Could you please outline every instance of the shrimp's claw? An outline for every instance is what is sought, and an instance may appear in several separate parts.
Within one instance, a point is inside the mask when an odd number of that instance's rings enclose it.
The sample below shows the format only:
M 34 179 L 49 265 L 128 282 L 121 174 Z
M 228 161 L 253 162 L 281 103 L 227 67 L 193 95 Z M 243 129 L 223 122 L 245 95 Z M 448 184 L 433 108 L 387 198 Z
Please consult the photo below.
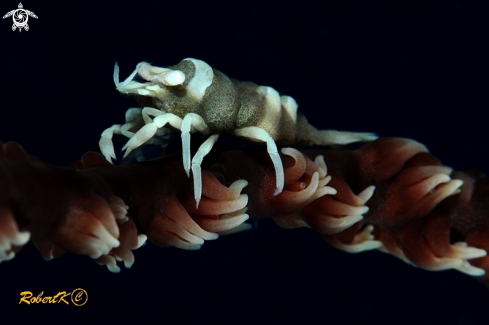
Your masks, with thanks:
M 132 150 L 140 146 L 145 143 L 155 135 L 157 130 L 158 130 L 157 126 L 153 123 L 149 123 L 142 127 L 126 144 L 122 149 L 122 151 L 127 150 L 124 154 L 123 158 L 127 157 Z

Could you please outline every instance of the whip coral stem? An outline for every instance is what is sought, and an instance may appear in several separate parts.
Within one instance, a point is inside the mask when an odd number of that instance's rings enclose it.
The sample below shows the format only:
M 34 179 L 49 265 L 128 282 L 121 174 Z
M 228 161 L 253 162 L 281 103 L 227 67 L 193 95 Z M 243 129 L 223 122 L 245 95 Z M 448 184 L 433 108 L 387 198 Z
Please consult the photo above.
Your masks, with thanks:
M 258 149 L 246 151 L 215 151 L 202 167 L 202 199 L 196 209 L 192 180 L 188 178 L 182 164 L 181 152 L 167 150 L 158 159 L 113 167 L 103 156 L 90 152 L 67 168 L 51 166 L 28 154 L 16 143 L 0 144 L 0 260 L 10 260 L 31 239 L 46 259 L 62 256 L 65 252 L 87 255 L 113 272 L 119 272 L 118 260 L 129 268 L 134 262 L 133 252 L 147 240 L 161 246 L 193 250 L 198 249 L 208 240 L 215 240 L 221 235 L 245 230 L 251 227 L 246 221 L 250 218 L 270 218 L 283 228 L 309 227 L 316 231 L 332 246 L 350 253 L 376 249 L 389 253 L 407 262 L 428 270 L 454 269 L 473 276 L 483 276 L 489 268 L 489 259 L 486 255 L 489 245 L 488 212 L 489 181 L 483 174 L 467 171 L 455 172 L 444 166 L 420 144 L 411 140 L 395 138 L 381 138 L 352 151 L 337 151 L 329 150 L 301 151 L 291 148 L 282 148 L 280 158 L 284 163 L 284 190 L 276 196 L 275 169 L 266 151 Z

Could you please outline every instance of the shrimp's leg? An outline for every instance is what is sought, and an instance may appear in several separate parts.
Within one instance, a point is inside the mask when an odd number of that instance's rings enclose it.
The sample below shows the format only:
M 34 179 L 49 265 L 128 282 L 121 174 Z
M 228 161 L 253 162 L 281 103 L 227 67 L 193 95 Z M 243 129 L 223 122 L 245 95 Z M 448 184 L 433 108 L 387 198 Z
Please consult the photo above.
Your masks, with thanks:
M 144 107 L 141 114 L 146 124 L 153 122 L 153 120 L 149 117 L 151 116 L 155 117 L 158 116 L 166 114 L 167 113 L 163 111 L 155 108 L 149 107 Z
M 126 150 L 123 157 L 124 158 L 133 150 L 138 147 L 145 143 L 149 140 L 156 134 L 157 130 L 163 128 L 166 124 L 170 124 L 173 127 L 180 130 L 182 127 L 182 119 L 176 115 L 171 113 L 165 113 L 154 118 L 152 122 L 145 125 L 130 139 L 122 149 L 123 151 Z
M 112 159 L 116 160 L 116 156 L 114 151 L 114 147 L 112 142 L 112 138 L 114 134 L 121 134 L 121 126 L 120 124 L 116 124 L 104 130 L 99 141 L 99 147 L 102 153 L 107 160 L 111 163 L 112 163 Z
M 121 134 L 129 138 L 131 138 L 135 133 L 128 130 L 140 123 L 140 117 L 144 111 L 140 108 L 130 108 L 126 111 L 125 118 L 126 123 L 122 125 L 118 124 L 114 125 L 106 130 L 102 133 L 101 138 L 99 142 L 99 146 L 100 150 L 107 160 L 112 163 L 112 159 L 116 159 L 116 157 L 112 141 L 113 134 Z M 144 120 L 144 114 L 143 117 Z
M 209 130 L 207 125 L 201 116 L 197 114 L 193 113 L 188 113 L 184 118 L 181 125 L 181 133 L 182 143 L 183 159 L 184 168 L 189 178 L 190 164 L 191 160 L 190 145 L 190 134 L 192 130 L 192 127 L 196 129 L 203 134 L 208 134 Z
M 126 122 L 121 128 L 121 134 L 131 139 L 134 135 L 136 133 L 128 130 L 136 126 L 140 126 L 144 121 L 144 124 L 148 124 L 153 122 L 153 120 L 150 116 L 155 117 L 161 115 L 166 114 L 166 112 L 155 108 L 149 107 L 144 107 L 143 109 L 139 108 L 131 108 L 126 111 Z M 159 132 L 158 136 L 159 135 L 164 135 L 165 132 Z
M 125 136 L 129 138 L 131 138 L 135 133 L 128 130 L 136 126 L 141 123 L 142 108 L 129 108 L 126 112 L 125 117 L 126 123 L 121 126 L 121 128 L 120 133 Z
M 261 141 L 265 142 L 267 145 L 267 151 L 269 154 L 274 166 L 276 175 L 276 189 L 274 193 L 275 196 L 279 194 L 283 191 L 284 185 L 284 171 L 282 162 L 278 152 L 276 144 L 272 137 L 263 129 L 259 127 L 247 127 L 239 129 L 233 131 L 232 134 L 252 140 Z
M 199 148 L 192 160 L 192 171 L 194 183 L 194 195 L 196 202 L 196 209 L 197 209 L 201 198 L 202 192 L 201 164 L 204 157 L 208 154 L 219 137 L 219 134 L 214 134 L 207 139 Z

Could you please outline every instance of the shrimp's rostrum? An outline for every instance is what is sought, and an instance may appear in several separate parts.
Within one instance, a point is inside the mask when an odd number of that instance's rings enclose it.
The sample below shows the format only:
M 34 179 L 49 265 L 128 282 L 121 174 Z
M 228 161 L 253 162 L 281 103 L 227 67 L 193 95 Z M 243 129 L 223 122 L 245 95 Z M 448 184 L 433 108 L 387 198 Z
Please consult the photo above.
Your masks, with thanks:
M 318 130 L 309 124 L 303 114 L 297 110 L 298 105 L 292 97 L 279 94 L 275 89 L 265 86 L 259 86 L 251 82 L 244 82 L 232 79 L 200 60 L 188 58 L 169 68 L 156 67 L 144 62 L 139 63 L 133 73 L 123 82 L 119 82 L 119 68 L 116 62 L 114 70 L 114 81 L 119 92 L 126 94 L 135 94 L 144 108 L 130 108 L 126 114 L 126 123 L 122 125 L 114 125 L 103 132 L 100 142 L 100 149 L 108 161 L 116 158 L 111 138 L 115 134 L 122 134 L 130 139 L 123 148 L 125 157 L 134 150 L 144 144 L 165 144 L 163 137 L 176 129 L 181 131 L 184 168 L 188 175 L 191 168 L 193 173 L 195 198 L 198 206 L 202 194 L 201 171 L 201 164 L 204 157 L 212 148 L 222 132 L 252 141 L 266 143 L 268 152 L 275 168 L 276 180 L 275 196 L 283 191 L 284 177 L 283 167 L 276 145 L 342 145 L 360 141 L 370 141 L 378 138 L 372 133 L 345 132 L 333 130 Z M 190 149 L 190 134 L 196 132 L 210 136 L 200 147 L 192 160 Z M 134 80 L 137 74 L 144 82 Z M 141 157 L 140 152 L 136 151 L 136 159 Z

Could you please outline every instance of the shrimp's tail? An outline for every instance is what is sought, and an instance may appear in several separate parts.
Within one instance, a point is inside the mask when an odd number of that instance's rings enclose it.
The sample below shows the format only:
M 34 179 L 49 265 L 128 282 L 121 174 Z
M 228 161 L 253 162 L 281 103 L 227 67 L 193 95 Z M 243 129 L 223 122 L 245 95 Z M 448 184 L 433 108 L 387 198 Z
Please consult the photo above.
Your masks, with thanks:
M 318 130 L 309 123 L 303 114 L 298 113 L 296 127 L 296 143 L 304 145 L 327 145 L 331 146 L 340 145 L 345 145 L 357 142 L 367 142 L 375 140 L 379 137 L 375 134 L 366 132 L 354 132 L 331 130 Z

